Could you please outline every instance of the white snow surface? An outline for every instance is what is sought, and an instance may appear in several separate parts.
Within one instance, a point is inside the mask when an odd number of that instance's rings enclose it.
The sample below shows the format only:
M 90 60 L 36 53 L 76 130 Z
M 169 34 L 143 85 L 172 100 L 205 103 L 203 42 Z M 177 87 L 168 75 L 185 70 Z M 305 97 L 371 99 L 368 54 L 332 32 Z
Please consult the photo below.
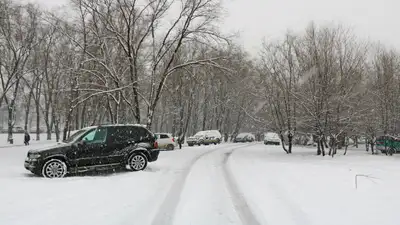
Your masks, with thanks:
M 0 135 L 0 148 L 10 147 L 17 146 L 24 146 L 24 134 L 22 133 L 17 133 L 13 134 L 13 138 L 14 144 L 9 144 L 7 140 L 8 134 L 2 133 Z M 43 133 L 40 134 L 40 139 L 38 142 L 36 139 L 36 134 L 30 133 L 30 139 L 31 137 L 30 144 L 32 145 L 48 143 L 55 143 L 55 134 L 52 134 L 52 136 L 53 140 L 46 140 L 47 138 L 47 134 Z
M 0 225 L 116 225 L 134 224 L 147 225 L 216 225 L 235 224 L 256 225 L 260 224 L 271 225 L 332 225 L 396 225 L 400 223 L 400 216 L 397 212 L 400 205 L 400 172 L 399 156 L 370 155 L 361 149 L 349 151 L 347 156 L 343 156 L 341 152 L 334 158 L 315 155 L 315 148 L 294 147 L 292 155 L 286 155 L 280 146 L 267 146 L 259 143 L 247 144 L 226 144 L 195 147 L 185 147 L 180 150 L 161 152 L 158 161 L 149 164 L 145 171 L 137 172 L 124 171 L 115 173 L 97 174 L 93 173 L 71 176 L 61 179 L 47 179 L 34 176 L 24 169 L 23 164 L 27 150 L 47 146 L 52 143 L 43 143 L 30 146 L 6 147 L 0 149 Z M 356 175 L 368 175 L 375 178 L 359 177 L 357 190 L 354 181 Z

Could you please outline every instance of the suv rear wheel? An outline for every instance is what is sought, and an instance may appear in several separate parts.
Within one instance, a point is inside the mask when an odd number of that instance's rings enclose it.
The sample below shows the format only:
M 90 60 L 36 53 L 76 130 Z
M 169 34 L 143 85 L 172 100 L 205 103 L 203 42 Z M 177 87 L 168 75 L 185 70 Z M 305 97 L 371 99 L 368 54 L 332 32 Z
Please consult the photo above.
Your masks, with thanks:
M 42 176 L 48 178 L 61 178 L 65 176 L 67 172 L 67 165 L 62 160 L 56 159 L 49 159 L 44 165 L 42 169 Z
M 135 153 L 129 158 L 128 162 L 129 166 L 133 171 L 137 171 L 144 170 L 147 166 L 148 161 L 146 157 L 146 156 L 142 155 L 144 154 L 139 153 Z
M 174 150 L 174 145 L 170 144 L 167 146 L 167 150 Z

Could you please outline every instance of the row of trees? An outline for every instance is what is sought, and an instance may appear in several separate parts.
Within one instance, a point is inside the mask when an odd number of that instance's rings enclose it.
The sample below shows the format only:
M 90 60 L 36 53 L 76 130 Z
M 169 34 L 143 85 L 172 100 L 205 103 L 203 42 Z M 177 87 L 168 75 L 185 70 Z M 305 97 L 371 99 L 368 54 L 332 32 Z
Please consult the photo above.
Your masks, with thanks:
M 154 131 L 169 132 L 182 137 L 192 134 L 200 130 L 219 129 L 226 139 L 243 131 L 261 133 L 265 131 L 277 131 L 288 144 L 282 146 L 287 153 L 292 153 L 293 139 L 302 134 L 311 133 L 318 144 L 318 154 L 326 155 L 325 148 L 329 146 L 329 154 L 334 155 L 349 137 L 367 136 L 371 141 L 379 134 L 394 134 L 398 132 L 400 88 L 399 53 L 361 41 L 349 30 L 341 26 L 331 26 L 319 27 L 312 23 L 304 32 L 286 34 L 282 40 L 265 42 L 260 48 L 260 56 L 254 60 L 239 46 L 232 43 L 229 37 L 219 32 L 218 22 L 221 9 L 219 0 L 72 0 L 67 10 L 69 16 L 64 18 L 62 12 L 46 12 L 31 4 L 21 5 L 8 0 L 0 0 L 0 108 L 6 108 L 8 120 L 8 139 L 12 141 L 12 131 L 16 121 L 16 110 L 22 108 L 25 115 L 24 122 L 26 131 L 31 117 L 36 121 L 37 139 L 41 125 L 46 124 L 48 140 L 54 130 L 57 140 L 66 138 L 70 131 L 87 126 L 105 123 L 136 123 L 145 124 Z
M 241 49 L 231 44 L 227 37 L 219 33 L 216 24 L 221 9 L 218 0 L 150 0 L 146 1 L 120 0 L 115 1 L 107 0 L 72 0 L 68 11 L 68 18 L 63 18 L 60 13 L 42 11 L 35 5 L 21 5 L 8 0 L 0 0 L 0 59 L 0 73 L 2 86 L 0 94 L 0 106 L 6 105 L 8 113 L 8 140 L 12 141 L 12 131 L 16 121 L 15 114 L 18 103 L 23 106 L 25 113 L 25 129 L 28 129 L 29 117 L 34 116 L 36 121 L 37 137 L 42 123 L 46 124 L 48 140 L 54 130 L 57 140 L 67 138 L 70 131 L 86 126 L 104 123 L 137 123 L 144 124 L 156 131 L 168 131 L 181 136 L 203 129 L 219 129 L 225 132 L 238 131 L 246 119 L 241 109 L 251 104 L 240 93 L 246 89 L 242 82 L 249 70 L 248 57 Z M 230 98 L 237 96 L 237 100 Z
M 388 50 L 379 45 L 368 44 L 357 39 L 351 31 L 341 26 L 319 27 L 312 23 L 302 34 L 287 34 L 284 39 L 276 43 L 267 43 L 263 45 L 259 71 L 262 81 L 260 87 L 268 104 L 265 105 L 265 111 L 273 121 L 272 126 L 280 133 L 282 138 L 287 138 L 289 146 L 283 150 L 291 154 L 293 136 L 297 133 L 312 133 L 318 145 L 318 154 L 325 155 L 325 148 L 329 147 L 329 155 L 335 155 L 338 148 L 347 145 L 349 136 L 357 141 L 357 137 L 362 136 L 366 137 L 373 149 L 373 143 L 377 135 L 397 135 L 399 131 L 400 76 L 399 65 L 399 54 L 392 50 Z

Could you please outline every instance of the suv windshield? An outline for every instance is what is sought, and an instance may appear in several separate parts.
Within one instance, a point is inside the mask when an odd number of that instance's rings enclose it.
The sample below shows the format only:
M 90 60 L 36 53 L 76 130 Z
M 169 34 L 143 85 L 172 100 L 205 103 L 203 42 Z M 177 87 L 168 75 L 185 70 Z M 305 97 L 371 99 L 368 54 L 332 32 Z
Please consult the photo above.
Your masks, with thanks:
M 87 131 L 87 129 L 84 129 L 80 130 L 76 132 L 64 141 L 63 142 L 67 143 L 71 143 L 73 142 L 81 136 L 81 135 Z

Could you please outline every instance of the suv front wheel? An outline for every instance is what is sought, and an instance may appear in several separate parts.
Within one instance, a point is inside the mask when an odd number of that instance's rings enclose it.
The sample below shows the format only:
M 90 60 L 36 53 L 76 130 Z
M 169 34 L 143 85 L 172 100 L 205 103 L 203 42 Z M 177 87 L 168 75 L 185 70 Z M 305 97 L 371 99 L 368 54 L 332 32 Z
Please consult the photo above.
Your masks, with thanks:
M 147 157 L 140 153 L 135 153 L 129 158 L 128 162 L 129 166 L 133 171 L 137 171 L 144 170 L 147 166 Z
M 61 178 L 65 176 L 67 172 L 67 165 L 62 160 L 56 159 L 50 159 L 43 165 L 42 172 L 42 176 L 48 178 Z

